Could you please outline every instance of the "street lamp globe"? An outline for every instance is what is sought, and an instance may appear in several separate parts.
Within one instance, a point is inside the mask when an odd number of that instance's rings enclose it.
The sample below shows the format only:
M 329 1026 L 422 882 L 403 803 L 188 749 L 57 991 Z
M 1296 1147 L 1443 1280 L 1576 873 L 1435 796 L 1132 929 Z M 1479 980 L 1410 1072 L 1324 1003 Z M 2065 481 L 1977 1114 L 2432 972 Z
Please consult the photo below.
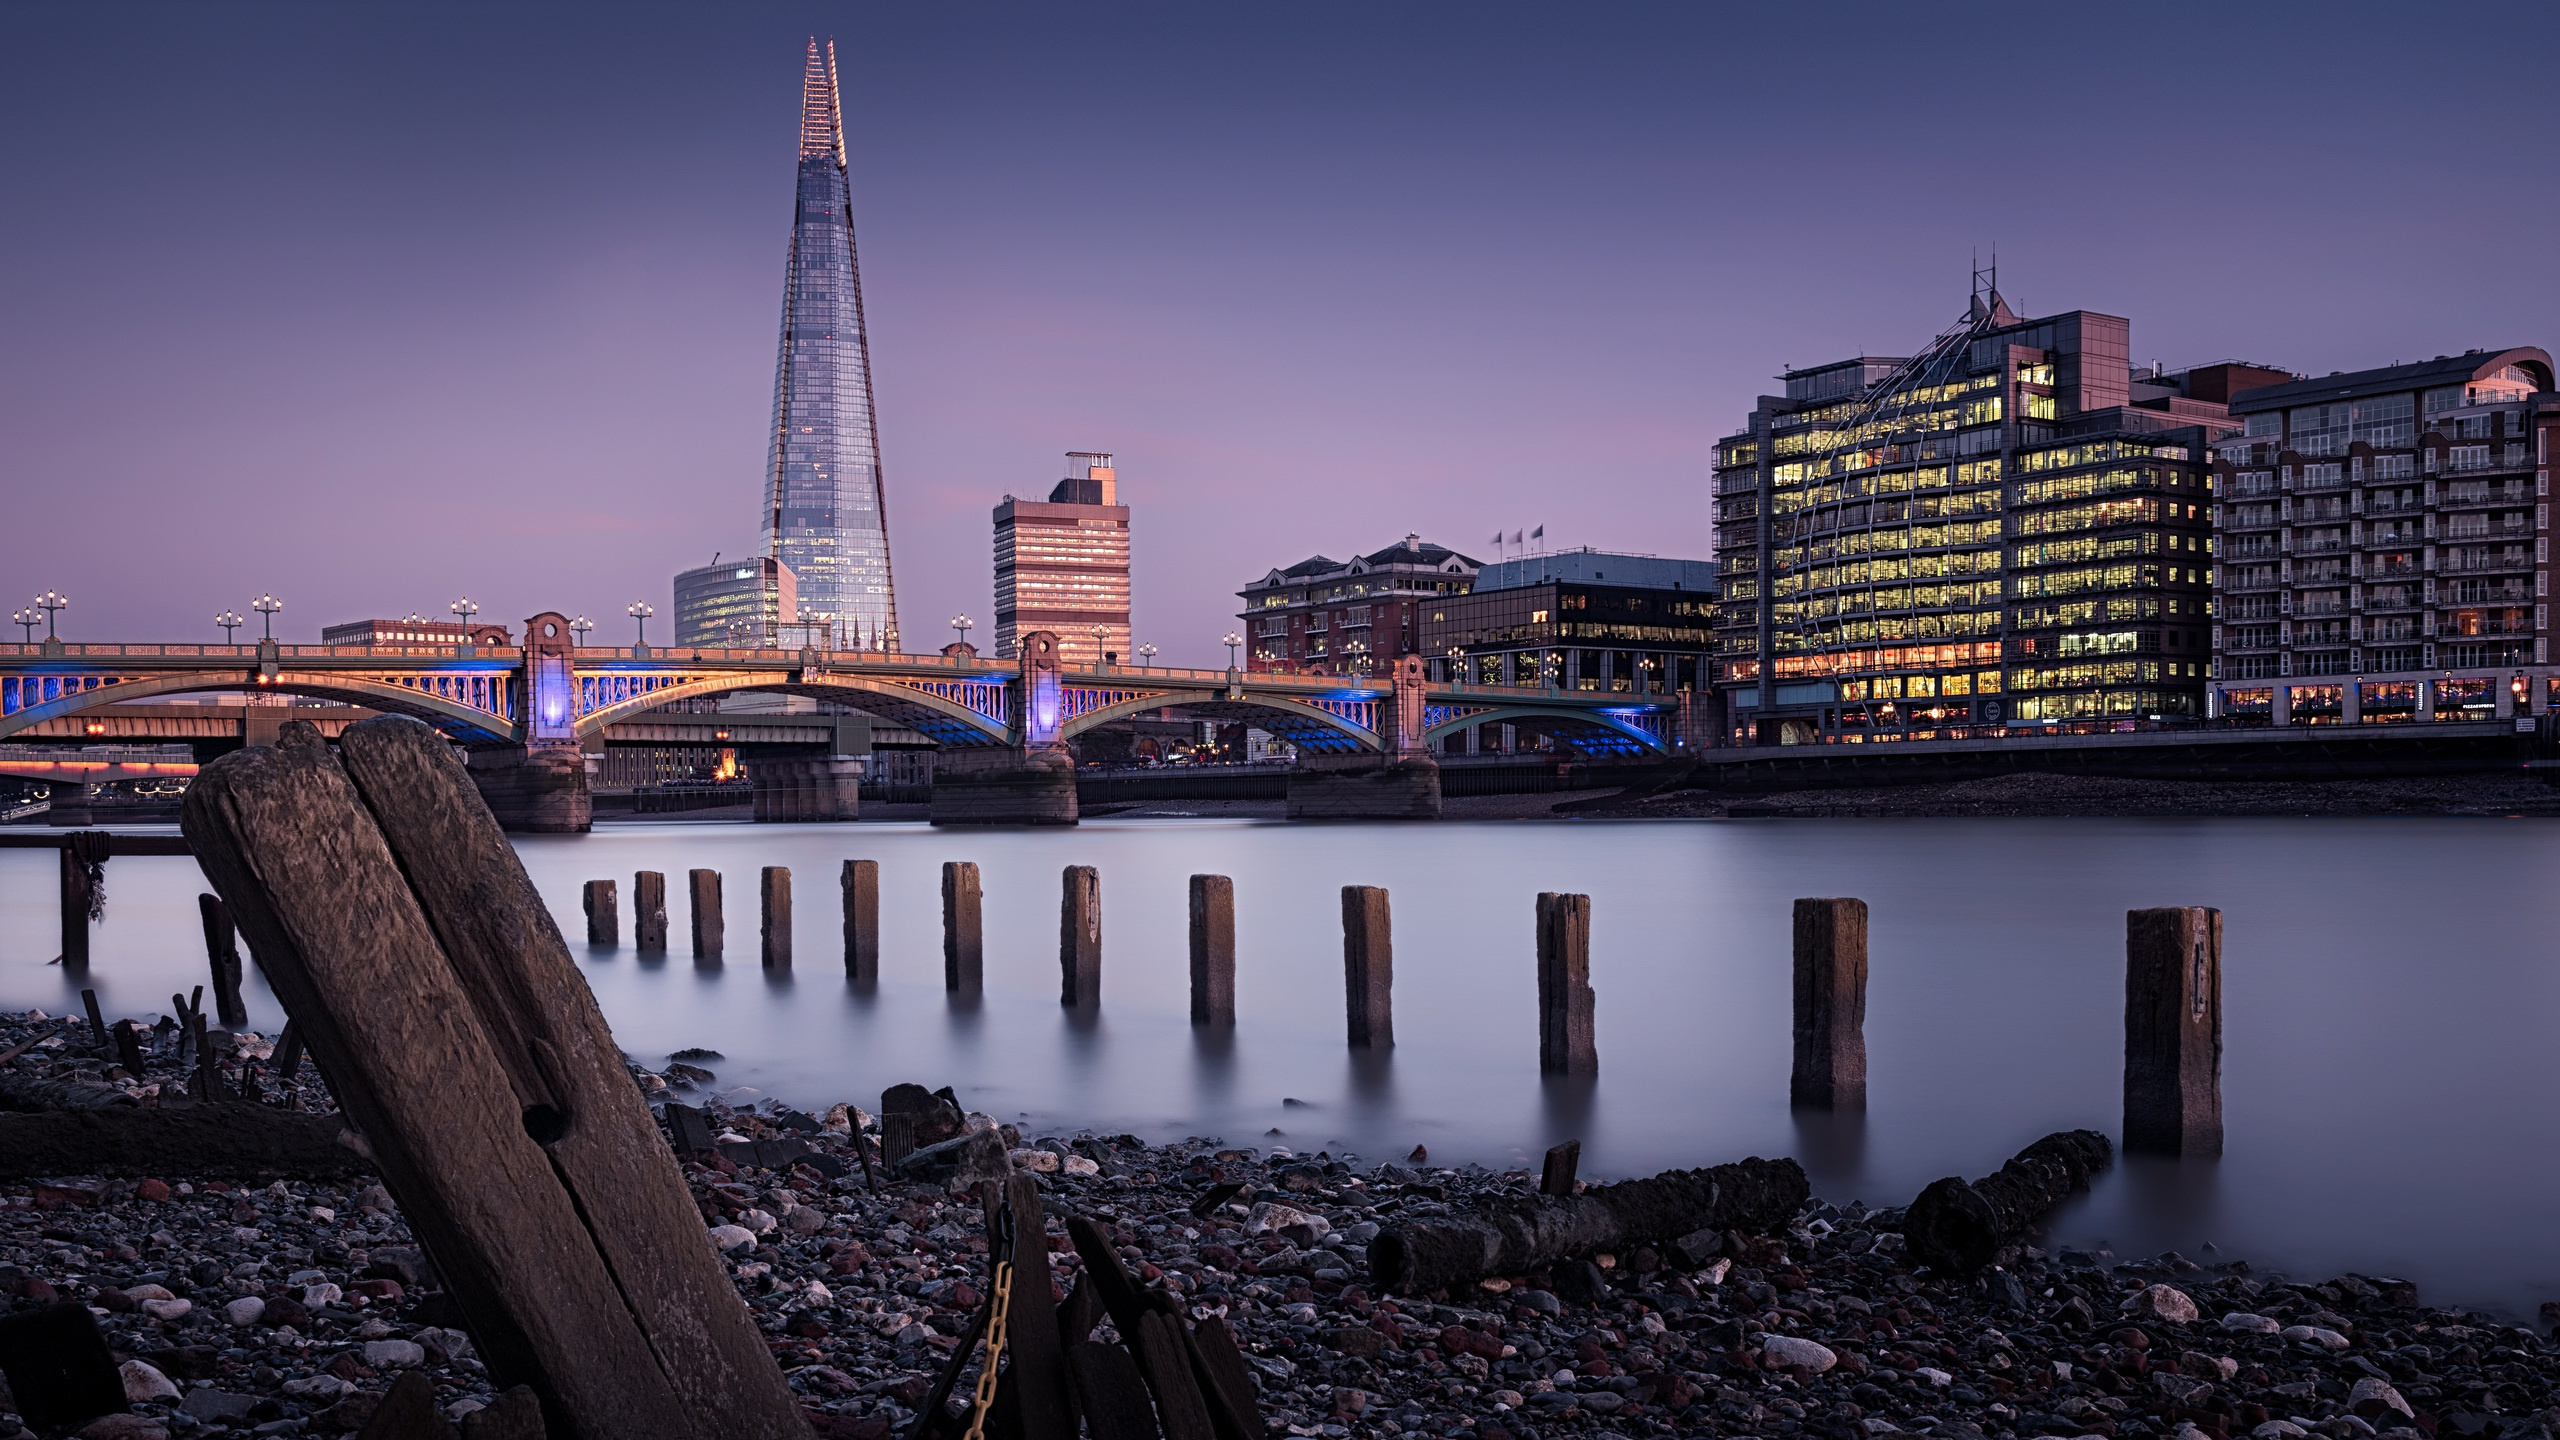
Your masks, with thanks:
M 68 607 L 70 600 L 56 591 L 48 590 L 35 597 L 35 607 L 43 612 L 49 640 L 57 638 L 56 619 L 59 611 Z
M 949 623 L 954 630 L 959 643 L 965 644 L 967 631 L 973 627 L 975 622 L 971 617 L 964 614 L 953 616 Z
M 1136 652 L 1141 658 L 1142 666 L 1151 667 L 1154 658 L 1159 652 L 1159 648 L 1150 642 L 1136 646 Z
M 1244 642 L 1244 638 L 1236 631 L 1229 631 L 1222 638 L 1222 642 L 1230 651 L 1230 670 L 1237 668 L 1237 651 Z
M 245 623 L 245 618 L 234 610 L 226 609 L 214 617 L 213 623 L 224 630 L 227 644 L 235 643 L 234 633 L 236 629 Z
M 252 602 L 252 609 L 261 615 L 264 638 L 272 641 L 272 620 L 274 615 L 281 612 L 285 603 L 270 593 L 263 593 Z
M 646 649 L 645 632 L 646 620 L 654 614 L 654 608 L 643 601 L 634 601 L 626 610 L 626 614 L 635 620 L 637 628 L 637 645 L 642 649 Z
M 32 643 L 32 629 L 44 620 L 41 613 L 30 606 L 14 612 L 10 621 L 23 627 L 23 643 Z
M 584 647 L 585 636 L 595 628 L 592 620 L 581 614 L 569 621 L 569 627 L 577 639 L 572 643 L 579 647 Z

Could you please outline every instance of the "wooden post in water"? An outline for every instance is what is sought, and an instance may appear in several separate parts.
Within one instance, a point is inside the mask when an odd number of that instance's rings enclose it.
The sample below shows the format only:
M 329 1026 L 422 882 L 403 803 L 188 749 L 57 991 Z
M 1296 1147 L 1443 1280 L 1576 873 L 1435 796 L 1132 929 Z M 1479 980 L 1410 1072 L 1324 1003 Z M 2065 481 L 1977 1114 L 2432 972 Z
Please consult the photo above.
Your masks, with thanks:
M 1064 868 L 1060 934 L 1061 1006 L 1091 1008 L 1099 1005 L 1102 962 L 1099 873 L 1093 866 L 1069 866 Z
M 844 959 L 847 977 L 860 985 L 877 984 L 879 949 L 879 872 L 876 860 L 844 860 L 840 880 L 843 903 Z
M 497 1388 L 528 1383 L 541 1398 L 550 1433 L 565 1440 L 666 1440 L 714 1434 L 733 1440 L 806 1440 L 808 1423 L 703 1231 L 703 1222 L 546 907 L 462 766 L 439 735 L 412 719 L 385 717 L 347 727 L 336 755 L 308 722 L 287 722 L 276 746 L 240 750 L 207 766 L 185 797 L 183 827 L 198 859 L 237 920 L 406 1219 L 435 1260 Z
M 1597 1073 L 1593 991 L 1589 983 L 1590 898 L 1586 895 L 1544 892 L 1536 899 L 1541 1074 L 1585 1076 Z
M 721 959 L 724 951 L 724 925 L 722 876 L 716 869 L 697 869 L 688 871 L 693 952 L 697 959 Z
M 1383 1049 L 1394 1045 L 1392 1014 L 1392 954 L 1389 892 L 1382 887 L 1346 886 L 1341 889 L 1348 1042 L 1349 1046 Z
M 1235 1018 L 1235 943 L 1233 882 L 1229 876 L 1202 874 L 1189 877 L 1189 935 L 1191 1022 L 1195 1025 L 1233 1026 Z
M 974 862 L 950 861 L 942 866 L 942 894 L 946 991 L 977 995 L 983 988 L 983 935 L 979 868 Z
M 2223 1142 L 2220 1092 L 2222 916 L 2217 908 L 2164 907 L 2128 911 L 2123 1142 L 2126 1151 L 2217 1158 Z
M 1546 1152 L 1540 1186 L 1540 1194 L 1554 1197 L 1569 1198 L 1575 1194 L 1580 1146 L 1579 1140 L 1569 1140 L 1551 1148 Z
M 668 926 L 665 899 L 665 878 L 662 872 L 640 871 L 635 873 L 634 906 L 634 935 L 636 951 L 645 954 L 665 954 Z
M 215 894 L 199 894 L 199 905 L 218 1019 L 227 1027 L 246 1026 L 248 1017 L 242 996 L 243 966 L 236 939 L 236 929 L 228 906 Z
M 1793 1057 L 1790 1087 L 1791 1105 L 1812 1109 L 1863 1110 L 1866 1096 L 1866 1057 L 1863 1027 L 1867 975 L 1867 906 L 1855 898 L 1803 898 L 1795 901 L 1793 917 Z
M 792 964 L 791 872 L 788 867 L 768 867 L 762 868 L 760 885 L 762 964 L 768 970 L 789 970 Z
M 588 945 L 611 948 L 618 947 L 620 934 L 617 884 L 612 879 L 585 881 L 583 896 Z
M 95 894 L 88 864 L 78 843 L 87 832 L 74 832 L 65 836 L 59 852 L 60 920 L 61 962 L 67 973 L 86 972 L 90 958 L 90 914 Z

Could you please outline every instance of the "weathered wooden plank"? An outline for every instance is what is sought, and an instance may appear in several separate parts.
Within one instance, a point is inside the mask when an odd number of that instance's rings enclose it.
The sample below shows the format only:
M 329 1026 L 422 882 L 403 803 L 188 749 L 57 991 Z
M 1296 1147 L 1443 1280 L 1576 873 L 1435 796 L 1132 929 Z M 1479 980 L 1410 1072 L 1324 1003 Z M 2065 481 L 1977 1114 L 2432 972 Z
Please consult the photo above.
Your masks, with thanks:
M 441 739 L 418 722 L 389 718 L 350 728 L 346 753 L 370 773 L 372 812 L 312 726 L 288 722 L 276 747 L 240 750 L 205 768 L 183 805 L 185 833 L 352 1122 L 367 1138 L 384 1179 L 448 1283 L 498 1384 L 532 1384 L 560 1434 L 583 1440 L 723 1434 L 802 1437 L 806 1428 L 708 1245 L 689 1199 L 556 930 L 470 782 Z M 450 958 L 411 887 L 414 876 L 466 962 Z M 397 859 L 375 817 L 391 816 L 404 839 Z
M 2223 1132 L 2219 1084 L 2222 1041 L 2220 977 L 2222 918 L 2218 908 L 2163 907 L 2128 911 L 2123 1132 L 2126 1151 L 2209 1157 L 2222 1153 Z
M 1007 1320 L 1008 1375 L 1020 1393 L 1021 1430 L 1026 1440 L 1076 1440 L 1077 1428 L 1054 1303 L 1044 1214 L 1036 1185 L 1028 1175 L 1015 1175 L 1001 1186 L 989 1181 L 982 1187 L 991 1222 L 998 1203 L 1010 1206 L 1013 1231 L 1013 1276 Z
M 373 1173 L 373 1163 L 341 1140 L 345 1128 L 337 1118 L 258 1106 L 165 1104 L 155 1108 L 118 1105 L 0 1115 L 0 1178 L 82 1175 L 331 1178 Z
M 1131 1347 L 1154 1396 L 1158 1417 L 1166 1440 L 1219 1440 L 1208 1406 L 1191 1368 L 1189 1350 L 1173 1317 L 1151 1309 L 1141 1316 Z
M 879 955 L 879 873 L 877 861 L 850 859 L 844 861 L 840 879 L 843 901 L 843 922 L 846 976 L 858 985 L 867 986 L 877 984 Z
M 229 910 L 220 897 L 210 894 L 199 894 L 199 905 L 218 1017 L 225 1026 L 245 1026 L 249 1020 L 242 995 L 243 966 L 236 940 L 236 928 Z
M 1230 877 L 1204 874 L 1189 877 L 1189 928 L 1191 1024 L 1207 1026 L 1232 1026 L 1235 1019 L 1235 940 L 1233 883 Z
M 724 953 L 724 926 L 722 876 L 717 870 L 697 868 L 688 871 L 690 922 L 694 957 L 698 959 L 720 960 Z
M 1393 1047 L 1391 922 L 1388 891 L 1380 887 L 1344 886 L 1341 892 L 1348 1045 L 1358 1047 L 1385 1049 Z
M 1808 898 L 1795 901 L 1793 920 L 1793 1058 L 1790 1089 L 1791 1104 L 1814 1109 L 1857 1110 L 1865 1106 L 1867 1070 L 1863 1026 L 1868 968 L 1866 903 L 1855 898 Z
M 1536 917 L 1541 1073 L 1549 1075 L 1587 1076 L 1598 1073 L 1594 1023 L 1595 997 L 1589 982 L 1590 896 L 1547 892 L 1537 895 Z
M 619 946 L 620 930 L 617 883 L 609 879 L 585 881 L 582 898 L 586 923 L 587 943 L 593 947 L 615 948 Z
M 982 897 L 979 868 L 974 862 L 952 861 L 942 866 L 942 898 L 946 989 L 954 993 L 976 995 L 983 989 L 983 942 Z
M 1083 1339 L 1068 1347 L 1068 1364 L 1075 1381 L 1089 1433 L 1096 1440 L 1159 1440 L 1160 1434 L 1146 1386 L 1133 1358 L 1121 1347 Z
M 1264 1433 L 1256 1392 L 1233 1336 L 1223 1319 L 1213 1316 L 1192 1326 L 1186 1336 L 1193 1363 L 1194 1376 L 1209 1407 L 1213 1424 L 1224 1440 L 1260 1440 Z

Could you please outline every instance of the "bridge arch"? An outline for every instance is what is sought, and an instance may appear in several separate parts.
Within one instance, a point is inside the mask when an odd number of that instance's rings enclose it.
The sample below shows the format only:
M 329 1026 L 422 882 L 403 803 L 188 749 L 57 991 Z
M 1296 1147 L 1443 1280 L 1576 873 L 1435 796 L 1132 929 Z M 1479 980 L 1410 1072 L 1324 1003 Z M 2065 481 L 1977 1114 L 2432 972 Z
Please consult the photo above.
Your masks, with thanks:
M 272 693 L 335 700 L 386 712 L 410 715 L 449 730 L 458 728 L 483 743 L 514 739 L 512 720 L 422 691 L 367 678 L 321 672 L 281 671 L 272 681 L 261 681 L 255 672 L 193 673 L 116 680 L 15 711 L 0 720 L 0 738 L 41 723 L 120 703 L 185 693 Z
M 1537 732 L 1559 734 L 1568 739 L 1592 735 L 1614 749 L 1635 748 L 1652 755 L 1667 755 L 1670 749 L 1663 739 L 1622 714 L 1609 711 L 1521 704 L 1495 707 L 1471 712 L 1428 728 L 1423 737 L 1435 749 L 1448 737 L 1482 724 L 1511 724 Z
M 952 699 L 888 680 L 872 680 L 836 672 L 823 681 L 795 681 L 790 671 L 780 669 L 706 675 L 640 694 L 582 714 L 575 724 L 580 740 L 592 738 L 608 726 L 633 719 L 676 701 L 745 692 L 794 694 L 845 704 L 899 724 L 909 725 L 944 745 L 982 746 L 1009 743 L 1011 729 Z
M 1097 708 L 1076 716 L 1062 727 L 1061 738 L 1070 738 L 1111 722 L 1169 706 L 1178 706 L 1198 717 L 1225 722 L 1250 722 L 1294 743 L 1318 749 L 1383 751 L 1385 743 L 1376 731 L 1358 725 L 1320 706 L 1269 695 L 1230 701 L 1221 687 L 1157 692 Z

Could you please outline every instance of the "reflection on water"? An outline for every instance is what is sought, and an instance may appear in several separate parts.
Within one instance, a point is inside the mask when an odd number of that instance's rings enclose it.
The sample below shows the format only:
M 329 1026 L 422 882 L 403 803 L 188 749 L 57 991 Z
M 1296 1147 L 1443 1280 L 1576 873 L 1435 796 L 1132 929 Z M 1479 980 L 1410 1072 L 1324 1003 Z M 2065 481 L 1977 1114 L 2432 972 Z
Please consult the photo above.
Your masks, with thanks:
M 915 1079 L 1020 1123 L 1398 1156 L 1426 1144 L 1434 1160 L 1529 1166 L 1550 1143 L 1579 1137 L 1584 1175 L 1600 1178 L 1761 1154 L 1798 1155 L 1827 1195 L 1898 1205 L 1938 1175 L 1983 1173 L 2054 1128 L 2118 1129 L 2124 910 L 2205 903 L 2226 911 L 2226 1157 L 2217 1164 L 2127 1161 L 2063 1216 L 2066 1234 L 2129 1254 L 2206 1246 L 2300 1273 L 2350 1268 L 2415 1277 L 2440 1297 L 2530 1309 L 2560 1289 L 2553 1111 L 2540 1058 L 2560 1019 L 2560 975 L 2539 938 L 2553 932 L 2560 829 L 2547 821 L 2352 821 L 1790 821 L 1309 826 L 1217 821 L 1094 822 L 1074 831 L 938 832 L 922 826 L 614 825 L 589 836 L 526 838 L 526 865 L 573 935 L 583 880 L 715 867 L 742 893 L 765 864 L 798 871 L 796 970 L 756 966 L 754 917 L 730 918 L 731 967 L 690 962 L 682 885 L 670 887 L 678 958 L 574 948 L 623 1046 L 652 1065 L 686 1045 L 719 1050 L 718 1082 L 817 1106 Z M 1862 1116 L 1791 1113 L 1787 1106 L 1790 900 L 1856 894 L 1871 905 L 1870 1106 Z M 160 1012 L 170 992 L 203 979 L 194 867 L 180 858 L 114 860 L 92 978 L 110 1012 Z M 1590 892 L 1601 1075 L 1547 1080 L 1537 1073 L 1533 906 L 1541 889 Z M 1397 1049 L 1370 1054 L 1345 1047 L 1337 893 L 1348 883 L 1385 884 L 1394 895 Z M 54 968 L 54 857 L 0 851 L 0 1005 L 77 1009 L 77 990 Z M 1238 1021 L 1232 1032 L 1193 1029 L 1187 1011 L 1187 876 L 1236 879 Z M 1067 864 L 1101 867 L 1107 938 L 1099 1013 L 1058 1005 L 1057 894 Z M 941 986 L 939 865 L 978 861 L 986 892 L 986 990 L 964 1001 Z M 881 862 L 882 954 L 878 985 L 858 991 L 843 976 L 835 887 L 813 884 L 849 857 Z M 252 979 L 253 1024 L 274 1028 L 274 1000 Z

